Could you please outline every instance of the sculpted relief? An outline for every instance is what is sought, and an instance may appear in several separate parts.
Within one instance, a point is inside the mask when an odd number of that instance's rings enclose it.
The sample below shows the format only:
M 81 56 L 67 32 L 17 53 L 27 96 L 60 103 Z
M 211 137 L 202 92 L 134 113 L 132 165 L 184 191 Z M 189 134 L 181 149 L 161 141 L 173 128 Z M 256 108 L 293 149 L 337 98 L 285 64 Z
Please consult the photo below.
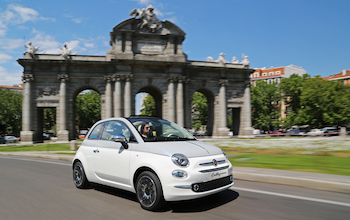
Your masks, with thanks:
M 58 87 L 56 86 L 37 86 L 37 97 L 50 96 L 54 96 L 58 94 Z
M 138 17 L 140 19 L 140 23 L 138 24 L 138 28 L 143 29 L 149 30 L 152 32 L 154 32 L 162 28 L 162 21 L 158 20 L 154 12 L 154 8 L 151 4 L 145 9 L 146 8 L 140 9 L 133 9 L 130 13 L 129 15 L 134 17 L 134 18 Z

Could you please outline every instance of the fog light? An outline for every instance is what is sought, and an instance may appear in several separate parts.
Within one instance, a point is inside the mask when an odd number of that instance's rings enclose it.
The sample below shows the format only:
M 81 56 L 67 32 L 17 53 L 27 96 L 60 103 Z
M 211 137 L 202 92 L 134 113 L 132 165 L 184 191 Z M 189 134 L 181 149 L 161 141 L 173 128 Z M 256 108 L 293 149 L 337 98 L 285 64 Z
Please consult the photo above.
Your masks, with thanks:
M 174 170 L 172 173 L 172 175 L 176 178 L 186 178 L 187 177 L 187 173 L 185 171 L 179 170 Z
M 193 189 L 194 192 L 197 192 L 199 189 L 199 185 L 198 184 L 194 184 L 192 189 Z
M 230 179 L 230 181 L 233 182 L 233 176 L 231 174 Z

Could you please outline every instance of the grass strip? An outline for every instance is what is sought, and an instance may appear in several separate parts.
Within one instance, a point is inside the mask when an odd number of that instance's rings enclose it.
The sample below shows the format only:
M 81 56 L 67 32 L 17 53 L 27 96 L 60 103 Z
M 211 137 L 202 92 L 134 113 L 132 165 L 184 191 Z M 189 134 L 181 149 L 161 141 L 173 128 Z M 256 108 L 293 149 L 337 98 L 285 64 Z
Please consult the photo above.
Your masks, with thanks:
M 333 174 L 340 175 L 345 175 L 350 176 L 350 159 L 342 157 L 322 156 L 300 155 L 278 155 L 266 154 L 244 153 L 237 153 L 229 158 L 233 166 L 248 167 L 261 168 L 274 169 L 295 171 L 299 171 L 321 173 Z

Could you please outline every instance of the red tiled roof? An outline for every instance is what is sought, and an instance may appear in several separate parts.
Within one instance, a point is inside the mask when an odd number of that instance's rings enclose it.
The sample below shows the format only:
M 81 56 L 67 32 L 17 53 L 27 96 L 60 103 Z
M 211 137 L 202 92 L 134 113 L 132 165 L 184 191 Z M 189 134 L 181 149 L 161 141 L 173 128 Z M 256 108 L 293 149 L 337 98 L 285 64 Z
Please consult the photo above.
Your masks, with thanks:
M 350 70 L 346 70 L 345 73 L 345 75 L 343 75 L 343 71 L 339 73 L 329 76 L 325 77 L 322 77 L 326 80 L 337 79 L 342 79 L 340 78 L 347 77 L 347 79 L 350 75 Z
M 10 89 L 17 90 L 23 90 L 23 84 L 19 84 L 19 86 L 17 87 L 14 86 L 0 85 L 0 88 Z

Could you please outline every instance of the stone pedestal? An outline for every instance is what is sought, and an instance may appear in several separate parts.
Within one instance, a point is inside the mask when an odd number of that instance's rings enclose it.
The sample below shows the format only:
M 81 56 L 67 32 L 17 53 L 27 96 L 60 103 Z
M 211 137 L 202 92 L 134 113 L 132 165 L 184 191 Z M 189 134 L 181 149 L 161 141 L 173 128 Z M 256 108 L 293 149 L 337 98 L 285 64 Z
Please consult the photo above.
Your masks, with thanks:
M 68 142 L 69 140 L 69 131 L 67 130 L 59 130 L 57 133 L 57 141 L 62 142 Z
M 33 144 L 34 142 L 34 136 L 35 132 L 33 131 L 21 131 L 20 134 L 21 140 L 21 144 Z

